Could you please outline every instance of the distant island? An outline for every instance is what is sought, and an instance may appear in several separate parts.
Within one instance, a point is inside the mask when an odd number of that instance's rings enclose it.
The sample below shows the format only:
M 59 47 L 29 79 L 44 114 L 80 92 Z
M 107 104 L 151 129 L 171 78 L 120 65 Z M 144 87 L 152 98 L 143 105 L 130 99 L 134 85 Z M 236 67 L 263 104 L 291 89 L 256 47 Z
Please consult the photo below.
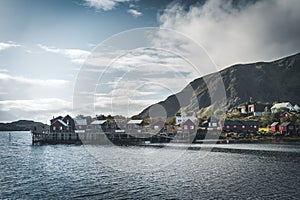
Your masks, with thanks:
M 16 121 L 8 123 L 0 123 L 0 131 L 28 131 L 32 130 L 32 127 L 39 125 L 43 125 L 48 126 L 40 122 L 36 122 L 31 120 L 19 120 L 17 121 Z

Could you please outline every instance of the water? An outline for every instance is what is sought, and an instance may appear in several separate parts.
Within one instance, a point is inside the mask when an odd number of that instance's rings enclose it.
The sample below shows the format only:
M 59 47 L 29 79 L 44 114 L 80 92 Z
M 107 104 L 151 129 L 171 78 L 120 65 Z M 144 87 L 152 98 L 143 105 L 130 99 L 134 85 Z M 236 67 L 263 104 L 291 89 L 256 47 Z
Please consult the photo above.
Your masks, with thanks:
M 300 199 L 300 144 L 233 144 L 216 146 L 222 149 L 236 149 L 235 153 L 229 152 L 206 152 L 173 147 L 174 148 L 125 147 L 121 148 L 105 146 L 99 147 L 90 147 L 70 145 L 36 146 L 31 146 L 31 135 L 27 132 L 12 132 L 10 141 L 7 132 L 0 132 L 0 199 L 68 199 L 72 198 L 85 199 L 122 199 L 126 198 L 143 199 L 244 199 Z M 169 164 L 159 166 L 154 163 L 169 159 L 170 155 L 176 155 Z M 156 155 L 149 162 L 140 158 L 153 154 Z M 117 154 L 124 152 L 131 159 L 121 159 Z M 97 157 L 92 152 L 97 150 L 106 156 Z M 146 169 L 149 165 L 154 166 L 153 170 Z M 132 166 L 136 166 L 136 170 L 129 170 Z M 243 150 L 252 150 L 250 153 Z

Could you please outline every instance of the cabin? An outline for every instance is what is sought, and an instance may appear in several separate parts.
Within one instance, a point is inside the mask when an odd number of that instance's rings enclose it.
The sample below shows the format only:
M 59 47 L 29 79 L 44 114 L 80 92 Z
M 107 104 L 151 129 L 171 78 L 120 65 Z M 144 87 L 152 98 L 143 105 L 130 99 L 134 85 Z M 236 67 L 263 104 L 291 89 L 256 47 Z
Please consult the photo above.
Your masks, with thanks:
M 225 121 L 222 127 L 222 131 L 229 132 L 240 132 L 249 131 L 254 132 L 258 131 L 259 126 L 259 122 L 257 121 L 241 121 L 235 120 L 237 121 Z
M 270 104 L 254 103 L 253 104 L 249 104 L 248 107 L 248 114 L 253 114 L 253 116 L 262 116 L 264 112 L 266 112 L 270 109 L 271 105 Z
M 129 132 L 136 132 L 141 133 L 144 125 L 144 121 L 142 120 L 131 120 L 127 122 L 126 126 L 126 130 Z
M 88 127 L 89 129 L 96 130 L 106 131 L 107 129 L 107 120 L 94 120 Z
M 270 127 L 270 130 L 274 132 L 278 132 L 279 130 L 279 124 L 281 123 L 277 122 L 273 122 Z
M 279 109 L 285 109 L 291 112 L 292 112 L 296 111 L 293 105 L 289 102 L 281 102 L 283 103 L 278 103 L 274 104 L 271 108 L 271 112 L 274 113 L 278 112 Z M 297 106 L 296 104 L 295 106 Z
M 192 120 L 189 119 L 187 120 L 183 123 L 182 124 L 182 132 L 184 133 L 188 133 L 190 134 L 195 133 L 197 132 L 197 128 L 195 124 Z
M 61 116 L 54 118 L 51 120 L 50 121 L 51 123 L 50 128 L 50 132 L 74 132 L 75 130 L 75 122 L 73 118 L 68 115 L 64 116 L 66 117 L 61 117 Z
M 86 130 L 87 128 L 87 120 L 85 119 L 75 119 L 75 129 L 78 130 Z
M 152 123 L 151 123 L 150 127 L 152 131 L 154 131 L 158 133 L 167 132 L 168 128 L 168 124 L 166 122 L 162 121 L 157 121 Z
M 190 116 L 183 112 L 180 116 L 176 116 L 176 124 L 178 124 L 178 125 L 183 123 L 188 120 L 190 120 L 195 123 L 196 123 L 198 119 L 197 118 L 195 115 L 196 114 L 194 114 Z
M 287 117 L 285 118 L 290 118 L 294 115 L 293 114 L 287 111 L 283 113 L 280 115 L 280 118 Z
M 249 113 L 248 112 L 248 106 L 246 105 L 239 105 L 241 106 L 237 106 L 237 110 L 238 109 L 240 113 L 245 114 Z
M 291 134 L 295 133 L 296 129 L 295 131 L 295 126 L 290 122 L 283 122 L 285 123 L 281 123 L 279 126 L 279 132 L 282 134 Z

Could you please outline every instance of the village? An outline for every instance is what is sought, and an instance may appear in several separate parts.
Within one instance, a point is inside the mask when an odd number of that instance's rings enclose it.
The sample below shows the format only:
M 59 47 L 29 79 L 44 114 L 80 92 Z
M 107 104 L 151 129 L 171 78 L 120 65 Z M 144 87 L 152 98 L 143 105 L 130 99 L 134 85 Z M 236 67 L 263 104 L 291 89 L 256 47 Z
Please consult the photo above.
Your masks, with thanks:
M 164 120 L 160 118 L 151 119 L 147 118 L 144 119 L 136 117 L 128 118 L 121 116 L 100 115 L 93 118 L 89 116 L 78 115 L 74 119 L 70 115 L 54 117 L 50 120 L 50 126 L 34 126 L 32 132 L 32 144 L 38 144 L 107 144 L 111 143 L 120 144 L 131 144 L 173 142 L 184 143 L 195 143 L 200 142 L 204 139 L 209 137 L 217 139 L 217 142 L 222 143 L 222 141 L 232 142 L 243 141 L 251 142 L 268 138 L 281 137 L 287 137 L 294 138 L 300 136 L 300 107 L 297 105 L 293 105 L 289 102 L 285 102 L 270 104 L 255 102 L 247 102 L 231 109 L 223 116 L 226 120 L 219 120 L 210 116 L 198 116 L 194 113 L 188 113 L 182 112 L 173 117 Z

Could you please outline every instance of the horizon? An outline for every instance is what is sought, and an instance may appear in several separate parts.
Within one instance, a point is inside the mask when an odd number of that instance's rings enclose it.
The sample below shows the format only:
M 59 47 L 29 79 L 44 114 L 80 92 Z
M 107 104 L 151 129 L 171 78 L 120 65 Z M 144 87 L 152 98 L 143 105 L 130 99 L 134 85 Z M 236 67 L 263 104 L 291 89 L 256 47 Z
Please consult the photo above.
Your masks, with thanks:
M 111 66 L 115 71 L 105 74 L 103 82 L 95 83 L 104 86 L 98 88 L 92 95 L 96 97 L 94 114 L 119 114 L 128 117 L 137 114 L 150 105 L 163 100 L 170 95 L 181 91 L 190 82 L 205 75 L 219 71 L 238 64 L 247 64 L 257 62 L 271 62 L 289 56 L 299 54 L 300 38 L 299 40 L 300 28 L 288 24 L 298 24 L 300 17 L 299 9 L 300 5 L 299 1 L 245 1 L 234 4 L 230 1 L 209 0 L 176 2 L 170 0 L 162 2 L 140 1 L 112 1 L 108 4 L 101 0 L 51 1 L 43 1 L 25 0 L 21 2 L 16 0 L 8 1 L 2 0 L 0 4 L 0 26 L 5 30 L 0 33 L 0 79 L 1 83 L 0 96 L 0 122 L 9 122 L 27 119 L 44 123 L 48 121 L 54 115 L 75 114 L 73 107 L 74 90 L 79 73 L 88 62 L 90 57 L 96 53 L 100 43 L 113 38 L 129 30 L 150 27 L 174 30 L 189 38 L 203 48 L 203 56 L 209 58 L 214 67 L 201 67 L 201 73 L 196 73 L 183 58 L 171 52 L 148 49 L 144 49 L 127 54 Z M 166 41 L 166 36 L 162 35 L 148 41 L 154 43 L 162 43 Z M 119 106 L 112 112 L 107 107 L 111 106 L 112 96 Z M 129 66 L 131 74 L 124 78 L 120 72 Z M 178 39 L 182 42 L 181 38 L 177 38 L 173 35 L 168 35 L 167 39 L 178 44 Z M 124 95 L 119 99 L 114 96 L 114 91 Z M 96 69 L 103 74 L 105 65 Z M 123 46 L 130 45 L 125 39 L 121 41 Z M 103 61 L 98 59 L 97 66 Z M 199 67 L 204 63 L 196 63 Z M 132 66 L 140 67 L 133 70 Z

